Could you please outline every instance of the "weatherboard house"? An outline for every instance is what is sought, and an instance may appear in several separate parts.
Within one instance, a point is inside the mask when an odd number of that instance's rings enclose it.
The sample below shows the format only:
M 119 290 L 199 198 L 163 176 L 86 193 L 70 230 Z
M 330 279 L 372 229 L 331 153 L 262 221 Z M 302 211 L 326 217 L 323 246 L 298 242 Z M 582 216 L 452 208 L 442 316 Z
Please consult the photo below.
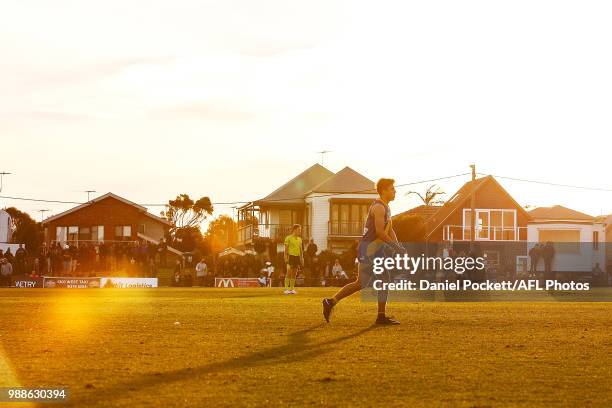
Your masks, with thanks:
M 148 212 L 146 208 L 131 201 L 109 192 L 88 202 L 43 220 L 45 242 L 49 245 L 55 243 L 78 245 L 84 243 L 98 244 L 104 242 L 108 243 L 113 242 L 143 241 L 157 244 L 168 232 L 170 225 L 168 220 Z M 170 247 L 170 252 L 178 252 Z
M 292 224 L 302 224 L 302 237 L 305 241 L 312 238 L 320 251 L 328 249 L 337 252 L 343 252 L 356 242 L 362 234 L 369 206 L 377 196 L 374 182 L 348 166 L 335 173 L 316 163 L 263 198 L 251 202 L 238 209 L 238 247 L 245 248 L 252 246 L 257 242 L 264 243 L 269 248 L 278 246 L 290 232 Z

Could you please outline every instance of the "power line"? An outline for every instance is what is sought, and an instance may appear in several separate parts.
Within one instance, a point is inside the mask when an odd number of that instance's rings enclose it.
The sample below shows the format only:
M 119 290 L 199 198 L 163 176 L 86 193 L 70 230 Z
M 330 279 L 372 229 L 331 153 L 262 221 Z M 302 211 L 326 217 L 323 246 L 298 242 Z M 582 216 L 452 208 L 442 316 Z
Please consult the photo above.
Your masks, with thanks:
M 53 200 L 24 197 L 4 196 L 0 196 L 0 198 L 12 200 L 37 202 L 55 204 L 64 204 L 81 205 L 87 203 L 73 201 Z M 399 188 L 414 185 L 443 180 L 467 175 L 470 173 L 462 173 L 459 174 L 430 179 L 399 184 L 394 185 Z M 314 195 L 311 197 L 315 198 L 333 196 L 344 194 L 372 193 L 376 190 L 370 189 L 366 189 L 364 190 Z M 249 201 L 216 202 L 210 203 L 213 205 L 227 205 L 248 204 L 254 200 Z M 305 197 L 301 196 L 299 197 L 284 198 L 265 200 L 269 202 L 276 202 L 289 201 L 298 199 L 302 199 Z M 149 203 L 147 204 L 138 204 L 147 207 L 152 207 L 167 206 L 168 204 Z
M 585 186 L 572 185 L 557 183 L 543 181 L 526 179 L 511 177 L 496 175 L 491 174 L 491 176 L 501 179 L 505 179 L 513 181 L 525 182 L 529 183 L 559 187 L 579 189 L 597 191 L 612 192 L 612 189 L 606 188 L 591 187 Z M 480 175 L 488 175 L 483 173 L 477 173 Z

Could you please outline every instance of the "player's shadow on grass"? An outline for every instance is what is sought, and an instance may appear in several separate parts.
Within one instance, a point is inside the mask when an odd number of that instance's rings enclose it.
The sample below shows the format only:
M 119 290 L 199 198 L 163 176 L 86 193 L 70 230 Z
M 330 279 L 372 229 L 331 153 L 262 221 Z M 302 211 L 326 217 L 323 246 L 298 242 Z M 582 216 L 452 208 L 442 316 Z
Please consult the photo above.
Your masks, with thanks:
M 307 334 L 326 325 L 323 323 L 306 329 L 291 333 L 287 344 L 223 361 L 212 363 L 197 367 L 191 367 L 165 372 L 160 372 L 136 376 L 131 380 L 107 387 L 95 389 L 93 393 L 88 391 L 84 396 L 88 400 L 102 398 L 107 402 L 113 399 L 119 399 L 127 393 L 141 390 L 141 389 L 185 380 L 189 380 L 203 375 L 217 373 L 228 370 L 239 369 L 299 361 L 305 361 L 311 358 L 320 356 L 333 350 L 332 346 L 360 336 L 379 326 L 373 325 L 365 328 L 351 334 L 316 343 L 310 342 Z M 70 404 L 78 406 L 84 402 L 76 398 L 71 398 Z

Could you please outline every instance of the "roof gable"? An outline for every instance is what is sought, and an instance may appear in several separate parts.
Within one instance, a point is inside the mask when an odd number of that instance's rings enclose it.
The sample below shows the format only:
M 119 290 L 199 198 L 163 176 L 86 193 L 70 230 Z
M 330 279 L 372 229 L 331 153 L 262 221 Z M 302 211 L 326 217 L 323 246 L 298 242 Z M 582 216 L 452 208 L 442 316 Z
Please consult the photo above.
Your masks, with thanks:
M 297 202 L 302 202 L 303 199 L 311 189 L 334 175 L 334 173 L 319 164 L 315 164 L 298 175 L 262 199 L 255 201 L 256 204 L 260 204 L 268 202 L 282 202 L 286 203 Z
M 535 220 L 562 220 L 569 221 L 567 220 L 584 221 L 594 221 L 595 217 L 589 215 L 581 212 L 558 205 L 550 207 L 539 207 L 529 211 L 530 216 Z
M 347 166 L 334 175 L 312 188 L 311 193 L 376 193 L 374 182 L 351 168 Z
M 471 196 L 472 192 L 476 193 L 480 188 L 489 183 L 494 183 L 494 186 L 511 201 L 516 208 L 529 220 L 531 217 L 527 211 L 519 204 L 514 199 L 497 181 L 493 176 L 489 175 L 478 179 L 472 180 L 466 183 L 440 208 L 438 212 L 427 221 L 427 225 L 428 237 L 434 234 L 454 212 L 461 208 Z
M 86 203 L 79 205 L 54 216 L 48 218 L 43 221 L 42 224 L 57 220 L 65 216 L 78 211 L 89 207 L 93 204 L 98 203 L 104 200 L 109 199 L 114 199 L 125 204 L 133 207 L 140 211 L 144 215 L 148 216 L 158 221 L 167 225 L 171 225 L 169 221 L 165 219 L 152 214 L 148 212 L 147 208 L 117 195 L 110 192 L 95 198 Z

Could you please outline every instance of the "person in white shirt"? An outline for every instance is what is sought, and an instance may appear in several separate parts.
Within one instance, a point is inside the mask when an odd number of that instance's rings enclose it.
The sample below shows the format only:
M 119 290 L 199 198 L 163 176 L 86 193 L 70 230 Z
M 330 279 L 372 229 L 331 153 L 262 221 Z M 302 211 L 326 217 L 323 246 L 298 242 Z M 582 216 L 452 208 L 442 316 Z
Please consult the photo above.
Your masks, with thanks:
M 196 270 L 196 277 L 198 281 L 198 285 L 200 286 L 204 286 L 206 275 L 207 277 L 207 266 L 203 258 L 198 263 L 195 268 Z
M 267 287 L 271 287 L 272 285 L 272 276 L 274 272 L 274 267 L 270 261 L 267 261 L 266 263 L 267 277 Z
M 335 280 L 341 282 L 345 280 L 348 280 L 348 276 L 344 270 L 343 269 L 338 259 L 336 259 L 334 264 L 332 268 L 332 274 Z

